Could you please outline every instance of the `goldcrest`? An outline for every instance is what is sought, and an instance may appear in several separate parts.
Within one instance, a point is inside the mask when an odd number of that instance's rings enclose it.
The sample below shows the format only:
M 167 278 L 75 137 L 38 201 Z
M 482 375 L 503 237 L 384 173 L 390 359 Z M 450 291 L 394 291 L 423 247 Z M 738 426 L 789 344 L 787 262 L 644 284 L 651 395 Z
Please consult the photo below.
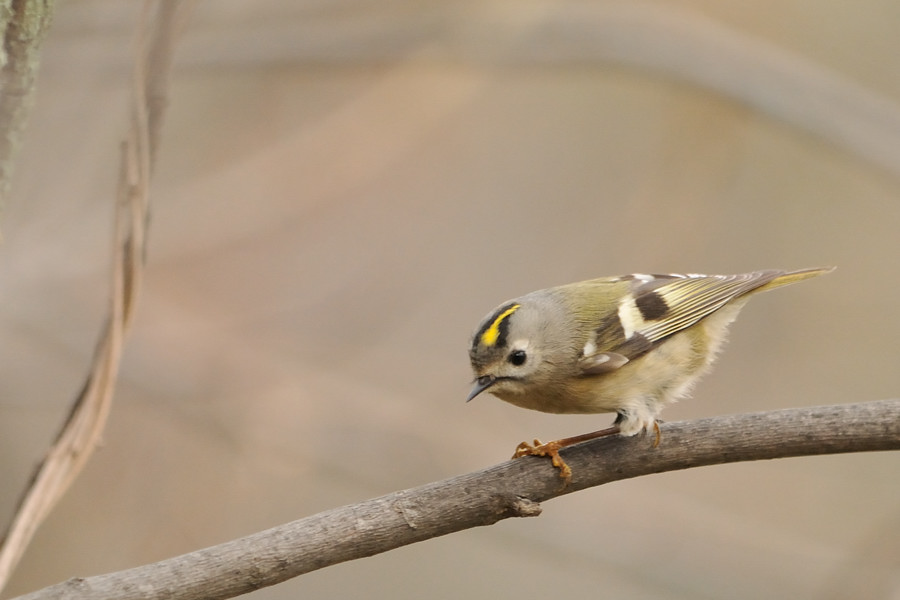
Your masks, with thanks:
M 727 329 L 751 295 L 828 273 L 834 268 L 815 268 L 795 271 L 767 270 L 731 275 L 670 274 L 666 275 L 637 274 L 594 279 L 532 292 L 498 306 L 481 322 L 472 339 L 469 354 L 476 380 L 467 401 L 486 391 L 516 406 L 551 413 L 618 413 L 614 425 L 604 430 L 548 443 L 520 444 L 514 456 L 549 455 L 567 482 L 572 472 L 557 454 L 560 448 L 595 437 L 617 433 L 629 437 L 653 427 L 659 444 L 658 416 L 664 406 L 685 396 L 711 365 L 726 338 Z

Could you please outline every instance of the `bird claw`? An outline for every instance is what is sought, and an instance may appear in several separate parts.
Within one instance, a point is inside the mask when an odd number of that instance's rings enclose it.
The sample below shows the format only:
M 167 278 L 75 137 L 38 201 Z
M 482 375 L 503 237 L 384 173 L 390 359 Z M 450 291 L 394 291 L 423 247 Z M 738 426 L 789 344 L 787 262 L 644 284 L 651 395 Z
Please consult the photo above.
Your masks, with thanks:
M 512 458 L 514 459 L 526 456 L 536 456 L 540 457 L 547 456 L 551 458 L 553 466 L 559 469 L 559 476 L 563 481 L 562 490 L 568 485 L 572 477 L 572 470 L 561 457 L 559 451 L 563 448 L 578 443 L 599 437 L 620 433 L 619 427 L 615 425 L 603 430 L 550 442 L 544 443 L 537 439 L 531 444 L 524 442 L 520 443 L 516 448 Z M 654 449 L 660 445 L 661 433 L 658 422 L 654 421 L 653 426 L 655 437 L 653 444 Z M 649 431 L 646 426 L 643 431 Z
M 563 446 L 557 441 L 543 443 L 536 438 L 533 443 L 521 442 L 516 448 L 512 459 L 519 458 L 526 456 L 550 456 L 553 466 L 559 469 L 559 475 L 563 482 L 563 489 L 567 486 L 571 479 L 572 475 L 572 470 L 559 455 L 559 451 Z
M 655 438 L 653 444 L 653 448 L 657 448 L 659 446 L 661 438 L 661 433 L 658 421 L 654 421 L 653 426 L 655 433 Z

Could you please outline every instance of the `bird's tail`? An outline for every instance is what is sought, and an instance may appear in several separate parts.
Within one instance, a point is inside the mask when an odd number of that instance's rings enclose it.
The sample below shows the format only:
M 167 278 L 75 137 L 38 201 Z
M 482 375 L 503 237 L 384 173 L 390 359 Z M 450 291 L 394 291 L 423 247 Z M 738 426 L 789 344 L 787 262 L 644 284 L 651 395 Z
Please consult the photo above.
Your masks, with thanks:
M 784 272 L 775 276 L 772 280 L 752 291 L 757 292 L 766 291 L 822 275 L 832 272 L 836 267 L 811 268 L 788 272 Z

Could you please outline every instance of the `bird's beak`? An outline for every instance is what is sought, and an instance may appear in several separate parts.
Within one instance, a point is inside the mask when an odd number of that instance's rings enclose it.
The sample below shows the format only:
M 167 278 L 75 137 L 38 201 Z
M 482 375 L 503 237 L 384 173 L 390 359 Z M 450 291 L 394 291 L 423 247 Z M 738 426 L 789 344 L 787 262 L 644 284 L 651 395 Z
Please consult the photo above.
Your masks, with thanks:
M 494 385 L 496 381 L 496 377 L 489 375 L 485 375 L 477 378 L 465 402 L 469 402 L 481 393 Z

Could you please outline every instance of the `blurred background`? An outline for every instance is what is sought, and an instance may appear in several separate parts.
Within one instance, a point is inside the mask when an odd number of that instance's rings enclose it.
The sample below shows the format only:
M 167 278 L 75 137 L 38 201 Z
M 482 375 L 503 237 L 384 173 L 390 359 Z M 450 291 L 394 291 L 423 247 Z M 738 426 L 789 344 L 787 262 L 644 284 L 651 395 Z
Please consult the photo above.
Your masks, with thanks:
M 486 395 L 469 404 L 468 337 L 484 314 L 502 301 L 534 289 L 591 277 L 636 272 L 712 272 L 837 265 L 835 274 L 754 298 L 732 329 L 731 343 L 692 398 L 666 409 L 665 420 L 895 397 L 898 392 L 900 171 L 900 4 L 883 0 L 856 2 L 680 0 L 666 3 L 548 1 L 365 2 L 349 0 L 221 0 L 198 3 L 176 52 L 169 107 L 155 175 L 148 270 L 104 444 L 35 538 L 5 596 L 162 559 L 335 507 L 505 461 L 520 440 L 575 435 L 608 425 L 611 416 L 557 416 L 523 411 Z M 709 598 L 900 599 L 900 454 L 874 453 L 709 467 L 619 482 L 548 502 L 541 518 L 512 520 L 327 569 L 254 593 L 252 597 L 495 598 L 573 594 L 634 599 Z M 61 0 L 45 47 L 35 106 L 2 220 L 0 258 L 0 514 L 5 522 L 83 380 L 106 309 L 114 195 L 120 142 L 126 132 L 133 40 L 140 2 Z

